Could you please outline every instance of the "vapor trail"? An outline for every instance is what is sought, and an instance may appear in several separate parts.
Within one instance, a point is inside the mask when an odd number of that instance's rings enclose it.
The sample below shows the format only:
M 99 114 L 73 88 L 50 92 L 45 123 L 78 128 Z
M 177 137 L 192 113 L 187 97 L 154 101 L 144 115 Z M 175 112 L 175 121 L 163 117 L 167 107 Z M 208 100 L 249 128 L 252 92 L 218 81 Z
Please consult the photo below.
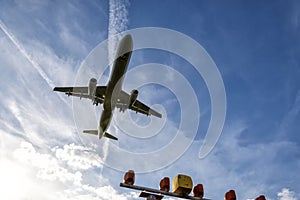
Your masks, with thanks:
M 34 61 L 32 57 L 29 55 L 25 49 L 21 44 L 13 35 L 5 25 L 2 21 L 1 19 L 0 22 L 0 27 L 1 29 L 5 34 L 13 43 L 21 53 L 32 65 L 38 72 L 51 88 L 55 87 L 54 86 L 53 82 L 51 81 L 43 70 L 39 65 L 38 63 Z
M 123 1 L 121 0 L 110 0 L 109 3 L 109 17 L 108 34 L 108 38 L 109 38 L 114 35 L 124 31 L 127 29 L 128 21 L 128 12 L 127 8 L 129 4 L 128 0 Z M 117 47 L 117 41 L 115 40 L 110 40 L 108 44 L 108 49 L 109 61 L 112 61 Z
M 54 83 L 50 79 L 40 66 L 27 52 L 20 42 L 14 36 L 5 25 L 0 18 L 0 28 L 11 41 L 17 48 L 21 53 L 32 65 L 38 72 L 43 79 L 44 79 L 51 89 L 55 87 Z M 61 100 L 67 104 L 66 100 L 60 97 L 59 97 Z
M 109 0 L 109 15 L 108 34 L 108 38 L 109 38 L 114 35 L 126 30 L 127 29 L 128 19 L 128 13 L 127 6 L 129 5 L 129 1 L 127 0 Z M 113 61 L 114 56 L 117 46 L 117 40 L 108 40 L 108 59 L 109 61 Z M 107 140 L 104 142 L 103 149 L 103 161 L 105 162 L 108 155 L 109 143 Z M 102 166 L 101 173 L 102 173 L 103 168 Z

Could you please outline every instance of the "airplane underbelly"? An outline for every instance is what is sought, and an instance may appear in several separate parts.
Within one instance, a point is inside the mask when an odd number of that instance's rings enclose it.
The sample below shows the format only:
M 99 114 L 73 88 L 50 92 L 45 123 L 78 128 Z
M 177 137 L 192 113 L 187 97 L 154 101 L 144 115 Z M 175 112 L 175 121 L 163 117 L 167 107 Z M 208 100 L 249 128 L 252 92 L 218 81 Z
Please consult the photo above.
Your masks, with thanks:
M 108 111 L 108 110 L 112 110 L 113 111 L 116 105 L 117 101 L 118 98 L 121 91 L 121 88 L 123 80 L 120 80 L 118 84 L 110 83 L 108 85 L 107 90 L 104 101 L 103 106 L 104 109 Z
M 98 130 L 99 132 L 99 138 L 101 133 L 101 138 L 103 134 L 107 129 L 111 121 L 112 115 L 112 110 L 107 110 L 103 109 L 100 119 Z

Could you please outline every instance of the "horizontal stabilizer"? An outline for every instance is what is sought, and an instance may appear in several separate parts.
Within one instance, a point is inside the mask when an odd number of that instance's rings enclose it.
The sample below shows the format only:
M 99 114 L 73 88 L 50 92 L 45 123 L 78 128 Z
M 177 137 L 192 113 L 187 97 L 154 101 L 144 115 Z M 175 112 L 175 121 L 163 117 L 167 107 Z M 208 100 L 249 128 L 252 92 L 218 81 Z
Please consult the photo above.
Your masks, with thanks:
M 104 133 L 104 137 L 106 137 L 110 139 L 117 140 L 118 140 L 118 138 L 106 132 Z
M 98 135 L 98 130 L 84 130 L 83 133 L 91 134 L 94 135 Z M 104 137 L 106 137 L 110 139 L 117 140 L 118 140 L 118 138 L 106 132 L 104 133 Z
M 98 130 L 84 130 L 83 133 L 93 134 L 94 135 L 98 135 Z

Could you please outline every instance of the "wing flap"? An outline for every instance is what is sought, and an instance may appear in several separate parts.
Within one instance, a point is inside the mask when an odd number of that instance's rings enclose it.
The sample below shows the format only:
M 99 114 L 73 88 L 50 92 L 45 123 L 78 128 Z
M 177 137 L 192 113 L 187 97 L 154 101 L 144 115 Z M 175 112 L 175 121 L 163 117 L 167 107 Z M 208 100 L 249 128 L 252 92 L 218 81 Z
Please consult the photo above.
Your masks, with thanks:
M 159 118 L 162 118 L 162 114 L 161 114 L 158 112 L 152 109 L 143 103 L 137 100 L 136 100 L 134 104 L 131 107 L 131 109 L 137 112 L 139 112 L 147 115 L 151 115 L 155 116 Z
M 52 90 L 55 91 L 69 93 L 78 93 L 87 94 L 88 92 L 88 87 L 56 87 Z
M 101 104 L 104 102 L 104 98 L 106 90 L 106 86 L 97 86 L 95 94 L 95 96 L 92 96 L 88 94 L 88 87 L 56 87 L 52 90 L 55 91 L 59 92 L 63 92 L 67 95 L 70 96 L 74 96 L 82 98 L 92 99 L 96 100 L 96 102 Z
M 143 114 L 148 115 L 152 115 L 158 117 L 158 118 L 162 118 L 162 115 L 158 112 L 152 109 L 151 108 L 140 101 L 138 100 L 136 100 L 133 105 L 128 108 L 134 111 Z M 120 108 L 125 107 L 123 106 L 128 106 L 129 102 L 130 95 L 124 91 L 123 90 L 120 94 L 120 99 L 119 97 L 117 107 Z

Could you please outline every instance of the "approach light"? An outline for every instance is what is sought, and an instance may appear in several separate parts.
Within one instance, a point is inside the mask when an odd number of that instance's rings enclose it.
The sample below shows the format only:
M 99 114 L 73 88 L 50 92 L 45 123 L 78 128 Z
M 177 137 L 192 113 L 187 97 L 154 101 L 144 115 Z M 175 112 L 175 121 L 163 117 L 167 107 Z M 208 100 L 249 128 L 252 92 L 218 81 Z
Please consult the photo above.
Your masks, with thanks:
M 254 200 L 266 200 L 265 196 L 263 195 L 261 195 Z
M 124 183 L 130 185 L 134 185 L 135 177 L 135 172 L 133 170 L 129 170 L 129 171 L 125 173 L 124 178 Z
M 169 192 L 170 188 L 170 181 L 169 177 L 164 177 L 160 182 L 160 190 L 167 192 Z
M 236 200 L 236 195 L 234 190 L 229 190 L 229 191 L 225 193 L 225 195 L 224 200 Z
M 194 187 L 193 191 L 194 197 L 198 197 L 203 198 L 204 194 L 204 189 L 202 184 L 198 184 Z

